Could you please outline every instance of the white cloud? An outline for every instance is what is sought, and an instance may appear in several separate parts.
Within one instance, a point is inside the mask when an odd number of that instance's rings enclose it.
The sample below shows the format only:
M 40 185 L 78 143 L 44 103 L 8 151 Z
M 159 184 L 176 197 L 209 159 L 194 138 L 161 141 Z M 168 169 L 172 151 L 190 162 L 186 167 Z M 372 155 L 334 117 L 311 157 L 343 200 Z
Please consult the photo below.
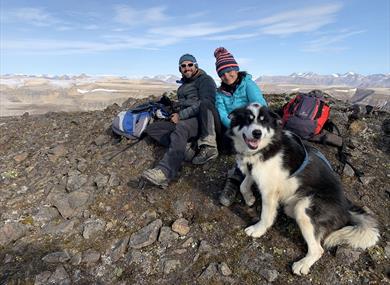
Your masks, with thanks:
M 231 22 L 233 23 L 226 25 L 220 25 L 216 23 L 204 22 L 194 23 L 186 25 L 174 26 L 164 26 L 150 29 L 149 32 L 156 34 L 164 35 L 181 38 L 204 37 L 210 40 L 230 40 L 248 38 L 258 36 L 262 34 L 276 35 L 280 35 L 284 36 L 296 33 L 316 31 L 326 25 L 335 21 L 336 14 L 341 8 L 341 4 L 328 4 L 326 5 L 298 9 L 291 11 L 278 13 L 265 18 L 259 19 Z M 243 28 L 248 29 L 252 29 L 253 33 L 239 33 L 238 31 Z M 225 34 L 223 33 L 237 31 L 232 34 Z
M 276 14 L 265 18 L 258 21 L 258 23 L 261 27 L 261 31 L 266 34 L 275 35 L 289 35 L 294 33 L 314 31 L 322 27 L 335 21 L 336 13 L 342 8 L 341 4 L 328 4 L 320 6 L 303 8 Z
M 169 18 L 164 12 L 166 9 L 166 7 L 158 6 L 160 7 L 153 7 L 146 9 L 142 10 L 138 10 L 126 5 L 118 5 L 114 7 L 115 13 L 114 20 L 119 23 L 130 26 L 141 25 L 148 25 L 162 22 L 168 20 Z
M 54 17 L 50 14 L 43 8 L 36 8 L 24 7 L 26 8 L 21 8 L 9 10 L 2 13 L 2 21 L 12 23 L 19 23 L 28 24 L 41 27 L 49 26 L 61 23 L 61 20 Z
M 162 38 L 142 37 L 129 37 L 125 38 L 119 38 L 103 41 L 95 42 L 97 41 L 76 41 L 37 39 L 10 40 L 2 41 L 1 44 L 1 50 L 12 52 L 21 52 L 27 54 L 41 53 L 60 54 L 83 53 L 100 52 L 116 50 L 137 49 L 154 49 L 176 43 L 178 39 L 166 37 Z
M 308 7 L 286 12 L 277 13 L 264 18 L 239 21 L 233 21 L 229 24 L 222 25 L 215 22 L 193 22 L 189 19 L 200 17 L 209 12 L 188 13 L 186 24 L 161 26 L 161 24 L 171 19 L 165 12 L 167 7 L 157 6 L 146 9 L 136 9 L 127 5 L 120 5 L 114 6 L 115 15 L 112 23 L 108 22 L 107 31 L 111 31 L 112 35 L 108 36 L 100 36 L 100 40 L 94 38 L 90 41 L 62 41 L 47 39 L 30 39 L 12 40 L 6 39 L 2 45 L 2 49 L 32 52 L 46 51 L 55 52 L 95 52 L 111 50 L 138 48 L 147 49 L 154 49 L 178 43 L 185 39 L 196 38 L 219 41 L 237 40 L 258 37 L 262 35 L 271 35 L 284 36 L 296 33 L 319 31 L 324 26 L 335 21 L 336 14 L 341 8 L 341 4 L 327 4 L 314 7 Z M 94 14 L 94 20 L 85 22 L 81 24 L 70 24 L 55 18 L 43 9 L 35 8 L 21 8 L 4 13 L 5 20 L 32 24 L 36 26 L 52 25 L 55 30 L 62 31 L 73 29 L 95 30 L 103 28 L 99 24 L 95 24 L 97 16 Z M 309 45 L 309 49 L 315 50 L 320 44 L 313 40 Z M 129 32 L 136 25 L 138 29 L 133 35 L 128 36 Z M 116 32 L 121 32 L 121 37 L 115 36 Z M 119 26 L 113 26 L 113 22 L 122 24 Z M 325 36 L 322 41 L 330 41 Z
M 308 42 L 303 49 L 303 51 L 311 52 L 334 51 L 340 51 L 348 49 L 347 47 L 337 46 L 338 44 L 343 43 L 344 40 L 349 37 L 366 32 L 365 30 L 351 31 L 343 30 L 339 32 L 321 36 L 321 37 L 314 40 Z
M 259 36 L 260 33 L 243 33 L 241 34 L 229 34 L 217 36 L 213 36 L 207 37 L 207 39 L 212 40 L 220 41 L 235 40 L 250 38 L 256 37 Z
M 92 24 L 88 25 L 87 25 L 83 27 L 85 30 L 96 30 L 100 28 L 96 25 Z

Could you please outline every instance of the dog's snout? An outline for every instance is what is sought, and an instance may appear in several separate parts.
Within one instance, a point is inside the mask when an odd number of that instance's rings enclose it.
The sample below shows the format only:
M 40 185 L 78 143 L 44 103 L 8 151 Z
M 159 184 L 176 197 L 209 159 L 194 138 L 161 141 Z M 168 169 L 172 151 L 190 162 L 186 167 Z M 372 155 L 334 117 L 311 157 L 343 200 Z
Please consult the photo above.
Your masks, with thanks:
M 253 130 L 252 134 L 255 139 L 260 139 L 262 134 L 261 130 Z

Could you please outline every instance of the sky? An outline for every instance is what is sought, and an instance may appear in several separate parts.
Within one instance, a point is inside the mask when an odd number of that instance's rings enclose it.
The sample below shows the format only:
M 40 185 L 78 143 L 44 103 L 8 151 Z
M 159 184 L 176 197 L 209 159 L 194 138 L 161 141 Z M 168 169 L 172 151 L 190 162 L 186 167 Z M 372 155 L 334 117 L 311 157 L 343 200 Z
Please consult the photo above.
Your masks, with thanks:
M 115 0 L 111 1 L 69 0 L 65 1 L 45 0 L 0 0 L 0 74 L 16 73 L 23 74 L 77 75 L 83 73 L 91 75 L 115 75 L 133 77 L 167 74 L 179 75 L 178 60 L 182 54 L 189 53 L 195 56 L 200 67 L 216 78 L 214 50 L 222 45 L 233 54 L 241 69 L 255 76 L 266 75 L 286 75 L 296 72 L 312 72 L 323 74 L 354 72 L 365 75 L 379 73 L 390 74 L 390 0 L 348 0 L 336 1 L 298 0 L 290 1 L 280 0 L 170 1 L 125 1 Z

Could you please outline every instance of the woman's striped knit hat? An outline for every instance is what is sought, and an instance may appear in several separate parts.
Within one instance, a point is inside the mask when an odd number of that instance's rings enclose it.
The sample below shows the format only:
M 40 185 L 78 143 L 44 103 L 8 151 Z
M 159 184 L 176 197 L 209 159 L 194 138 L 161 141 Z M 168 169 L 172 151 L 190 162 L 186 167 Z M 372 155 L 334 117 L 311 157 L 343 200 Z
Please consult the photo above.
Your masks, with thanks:
M 216 70 L 218 74 L 219 78 L 220 77 L 225 73 L 230 71 L 233 70 L 239 71 L 239 67 L 232 54 L 227 51 L 224 47 L 220 47 L 215 50 L 214 55 L 216 59 Z

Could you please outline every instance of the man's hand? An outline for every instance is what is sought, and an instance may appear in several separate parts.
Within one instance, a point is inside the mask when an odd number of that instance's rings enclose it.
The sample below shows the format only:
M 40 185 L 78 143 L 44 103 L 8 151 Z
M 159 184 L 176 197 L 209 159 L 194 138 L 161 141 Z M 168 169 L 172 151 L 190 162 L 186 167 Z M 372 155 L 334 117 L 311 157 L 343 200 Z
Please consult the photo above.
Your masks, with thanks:
M 170 118 L 171 122 L 175 123 L 176 125 L 179 121 L 179 114 L 177 113 L 173 113 Z

